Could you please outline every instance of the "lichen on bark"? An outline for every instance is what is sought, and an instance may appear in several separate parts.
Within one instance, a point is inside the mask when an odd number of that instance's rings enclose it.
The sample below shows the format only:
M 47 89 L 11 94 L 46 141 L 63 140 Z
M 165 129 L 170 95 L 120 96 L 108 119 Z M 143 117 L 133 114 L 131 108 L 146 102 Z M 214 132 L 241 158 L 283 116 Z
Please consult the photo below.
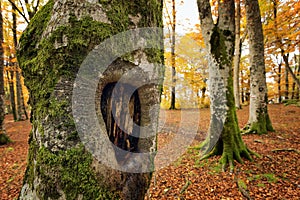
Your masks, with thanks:
M 242 140 L 237 118 L 233 90 L 233 80 L 232 67 L 234 48 L 234 43 L 235 39 L 234 32 L 234 0 L 219 2 L 219 14 L 217 23 L 213 22 L 210 4 L 208 0 L 198 1 L 198 6 L 202 32 L 208 54 L 210 63 L 209 70 L 209 83 L 211 103 L 211 120 L 207 138 L 199 147 L 204 150 L 202 160 L 214 155 L 221 155 L 220 162 L 222 165 L 223 171 L 229 163 L 230 171 L 233 171 L 234 160 L 242 163 L 242 157 L 252 160 L 250 153 L 252 153 L 246 146 Z
M 126 4 L 122 1 L 115 1 L 108 3 L 108 1 L 56 0 L 50 0 L 33 18 L 20 39 L 20 46 L 17 56 L 25 78 L 25 82 L 30 91 L 31 119 L 33 127 L 31 132 L 28 164 L 21 193 L 19 199 L 114 199 L 118 198 L 127 199 L 142 199 L 150 182 L 151 172 L 140 175 L 129 174 L 108 169 L 93 158 L 91 154 L 84 149 L 77 132 L 72 114 L 72 106 L 71 101 L 74 80 L 82 62 L 93 48 L 107 38 L 122 31 L 143 26 L 162 26 L 162 20 L 162 5 L 160 1 L 153 0 L 149 1 L 136 1 Z M 162 50 L 150 49 L 145 52 L 147 62 L 162 61 Z M 129 179 L 138 180 L 128 187 Z M 121 180 L 116 187 L 111 181 Z M 122 178 L 111 179 L 114 175 Z M 141 189 L 136 188 L 140 182 Z M 120 60 L 126 61 L 126 56 Z
M 247 124 L 244 129 L 244 133 L 249 133 L 264 134 L 270 131 L 274 131 L 268 112 L 267 106 L 268 102 L 267 90 L 266 77 L 264 55 L 264 42 L 262 26 L 260 13 L 259 4 L 257 0 L 251 0 L 253 1 L 246 0 L 245 5 L 247 24 L 251 24 L 248 29 L 249 42 L 250 58 L 250 98 L 249 115 L 249 119 Z

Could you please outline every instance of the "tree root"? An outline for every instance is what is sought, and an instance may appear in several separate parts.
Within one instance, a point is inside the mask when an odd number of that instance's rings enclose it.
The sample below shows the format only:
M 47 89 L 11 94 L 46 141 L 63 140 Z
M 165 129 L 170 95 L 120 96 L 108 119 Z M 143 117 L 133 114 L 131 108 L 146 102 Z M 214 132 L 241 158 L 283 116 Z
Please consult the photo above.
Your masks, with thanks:
M 188 179 L 185 184 L 180 191 L 180 194 L 184 193 L 191 183 L 190 179 L 189 181 Z
M 235 174 L 234 173 L 234 178 L 239 190 L 244 197 L 249 200 L 251 200 L 251 198 L 247 190 L 243 184 L 244 184 L 246 183 L 242 182 L 242 180 L 237 177 L 239 175 Z
M 260 158 L 263 157 L 259 154 L 253 151 L 248 148 L 247 147 L 247 151 L 252 155 L 257 156 L 255 157 Z
M 295 152 L 299 154 L 300 154 L 300 151 L 296 149 L 290 148 L 286 148 L 288 149 L 274 149 L 270 151 L 275 152 L 280 152 L 284 151 L 291 152 Z

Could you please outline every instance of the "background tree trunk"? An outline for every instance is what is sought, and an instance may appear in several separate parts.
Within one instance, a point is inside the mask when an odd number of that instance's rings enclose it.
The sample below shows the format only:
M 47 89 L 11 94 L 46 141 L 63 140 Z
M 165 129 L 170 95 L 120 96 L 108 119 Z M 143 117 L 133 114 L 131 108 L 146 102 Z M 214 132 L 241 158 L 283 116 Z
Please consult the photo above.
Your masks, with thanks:
M 0 3 L 0 138 L 1 136 L 0 140 L 3 136 L 4 139 L 4 135 L 5 131 L 3 125 L 5 115 L 4 104 L 4 95 L 5 97 L 4 88 L 4 50 L 2 45 L 3 43 L 3 23 L 2 12 L 1 1 Z M 6 143 L 6 141 L 2 142 L 5 143 Z
M 268 102 L 267 89 L 265 72 L 264 51 L 264 46 L 263 33 L 261 19 L 260 10 L 258 0 L 246 0 L 245 4 L 246 6 L 246 13 L 248 34 L 249 38 L 250 56 L 250 96 L 249 119 L 248 124 L 245 128 L 249 134 L 251 132 L 260 134 L 267 133 L 267 131 L 273 131 L 272 125 L 268 114 L 267 103 Z
M 18 118 L 17 116 L 17 112 L 15 98 L 14 81 L 15 74 L 14 71 L 15 70 L 14 67 L 11 67 L 7 72 L 8 82 L 9 82 L 10 98 L 11 107 L 13 114 L 14 119 L 16 122 Z
M 171 50 L 171 56 L 172 74 L 171 78 L 172 80 L 171 97 L 171 101 L 170 108 L 171 110 L 176 109 L 175 102 L 176 104 L 176 57 L 175 52 L 176 42 L 175 37 L 176 39 L 176 4 L 175 0 L 172 0 L 172 17 L 173 21 L 171 25 L 172 27 Z
M 77 87 L 74 82 L 81 64 L 86 57 L 95 47 L 109 37 L 121 32 L 138 27 L 162 27 L 162 2 L 158 0 L 122 1 L 108 1 L 72 0 L 50 0 L 32 19 L 26 30 L 21 36 L 18 57 L 30 95 L 32 129 L 30 139 L 29 159 L 23 186 L 20 195 L 20 199 L 129 199 L 143 199 L 151 179 L 151 172 L 139 173 L 123 172 L 109 167 L 96 159 L 83 141 L 77 130 L 83 127 L 75 127 L 75 119 L 71 112 L 75 105 L 72 102 L 73 89 Z M 118 82 L 122 76 L 132 70 L 137 70 L 142 66 L 150 67 L 147 72 L 156 76 L 162 69 L 151 63 L 163 63 L 163 50 L 149 49 L 141 49 L 123 56 L 115 61 L 101 74 L 90 72 L 87 76 L 95 75 L 100 77 L 94 100 L 97 117 L 101 128 L 98 132 L 105 135 L 114 144 L 126 152 L 134 152 L 138 153 L 155 151 L 156 145 L 156 139 L 155 135 L 148 138 L 140 138 L 136 139 L 129 136 L 129 132 L 122 131 L 122 125 L 129 127 L 130 116 L 122 111 L 119 106 L 127 94 L 123 89 L 118 94 L 121 98 L 116 103 L 117 119 L 112 120 L 112 107 L 109 103 L 111 99 L 110 95 L 111 89 L 109 85 Z M 149 83 L 138 89 L 129 105 L 133 118 L 142 126 L 156 127 L 155 114 L 153 119 L 153 106 L 159 104 L 159 86 Z M 127 157 L 118 160 L 117 154 L 108 154 L 120 165 Z M 89 97 L 82 96 L 78 106 L 86 106 L 84 99 Z M 95 137 L 91 142 L 95 142 L 95 149 L 100 139 Z M 149 157 L 148 162 L 153 164 L 153 158 Z M 163 41 L 161 36 L 157 40 Z M 100 130 L 107 131 L 103 134 Z M 130 41 L 125 42 L 129 45 Z
M 282 65 L 282 63 L 279 63 L 278 66 L 278 76 L 277 85 L 279 98 L 278 99 L 278 103 L 281 103 L 282 102 L 281 91 L 281 75 L 282 71 L 281 73 Z
M 288 69 L 289 65 L 288 61 L 286 62 L 285 63 L 285 72 L 284 70 L 285 74 L 284 72 L 285 78 L 285 100 L 289 99 L 289 76 Z
M 234 53 L 235 22 L 234 21 L 235 8 L 233 0 L 226 0 L 219 3 L 218 17 L 217 24 L 214 24 L 212 17 L 211 9 L 209 0 L 197 0 L 198 5 L 202 34 L 204 39 L 207 52 L 208 52 L 210 64 L 209 69 L 209 83 L 211 106 L 211 116 L 208 136 L 202 145 L 206 148 L 205 154 L 202 159 L 206 158 L 212 155 L 221 154 L 221 162 L 223 170 L 228 163 L 230 166 L 230 170 L 233 171 L 233 162 L 235 158 L 238 162 L 242 162 L 242 155 L 251 160 L 251 157 L 247 148 L 242 140 L 238 124 L 234 99 L 233 88 L 233 82 L 232 65 Z
M 16 63 L 12 63 L 14 67 L 15 69 L 16 67 L 16 100 L 17 98 L 16 107 L 16 116 L 18 121 L 22 119 L 22 114 L 21 95 L 21 91 L 20 74 L 18 69 L 18 64 Z M 17 37 L 17 21 L 16 10 L 14 6 L 12 6 L 13 10 L 12 14 L 13 22 L 12 30 L 13 34 L 14 49 L 13 53 L 13 57 L 15 57 L 15 53 L 17 46 L 18 42 Z
M 234 75 L 233 73 L 234 81 L 234 91 L 235 105 L 237 109 L 239 109 L 241 108 L 240 99 L 240 90 L 239 79 L 240 67 L 241 49 L 240 27 L 240 16 L 241 18 L 240 9 L 241 11 L 240 4 L 240 0 L 237 0 L 236 3 L 237 7 L 236 8 L 235 30 L 235 46 L 234 65 Z
M 26 111 L 23 94 L 22 89 L 21 79 L 21 75 L 18 63 L 13 63 L 16 68 L 16 86 L 17 112 L 17 120 L 22 120 L 22 114 L 24 113 L 26 119 L 28 119 L 27 111 Z M 13 12 L 12 11 L 13 22 L 13 27 L 12 27 L 14 46 L 14 56 L 16 56 L 15 53 L 18 45 L 17 32 L 17 25 L 16 6 L 15 8 L 12 4 Z

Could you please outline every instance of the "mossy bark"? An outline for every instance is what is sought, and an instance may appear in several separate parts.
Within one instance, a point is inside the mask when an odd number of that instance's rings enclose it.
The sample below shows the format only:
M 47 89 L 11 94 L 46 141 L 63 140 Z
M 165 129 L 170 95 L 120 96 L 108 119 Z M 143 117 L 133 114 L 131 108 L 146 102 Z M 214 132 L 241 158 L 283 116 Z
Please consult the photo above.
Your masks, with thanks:
M 262 26 L 259 5 L 257 0 L 249 1 L 245 1 L 246 9 L 247 24 L 249 24 L 248 33 L 249 38 L 250 60 L 250 95 L 249 118 L 248 123 L 244 129 L 244 133 L 249 133 L 264 134 L 268 131 L 274 131 L 271 122 L 268 112 L 267 105 L 268 104 L 267 89 L 265 70 L 264 53 L 264 43 Z
M 107 38 L 121 32 L 138 27 L 162 27 L 162 6 L 161 1 L 155 0 L 131 1 L 113 1 L 50 0 L 32 19 L 29 25 L 20 38 L 20 47 L 17 53 L 18 59 L 28 88 L 30 92 L 30 103 L 32 107 L 31 120 L 33 127 L 31 132 L 28 165 L 19 199 L 143 199 L 146 191 L 150 183 L 151 173 L 138 174 L 121 172 L 110 168 L 95 159 L 82 143 L 76 129 L 72 111 L 72 93 L 76 76 L 81 64 L 91 50 Z M 141 89 L 140 95 L 142 112 L 141 119 L 145 119 L 145 113 L 149 111 L 148 107 L 159 102 L 158 88 L 151 87 L 148 93 Z M 107 74 L 126 73 L 130 68 L 125 55 L 124 58 L 119 58 L 121 64 L 118 69 L 113 63 L 109 66 Z M 149 49 L 144 51 L 148 62 L 162 62 L 162 51 Z M 107 84 L 118 81 L 116 76 L 104 76 L 99 82 Z M 150 138 L 147 142 L 155 146 L 155 138 Z M 140 122 L 142 126 L 149 122 L 144 120 Z M 99 97 L 95 104 L 101 104 Z M 100 111 L 98 118 L 104 118 Z M 138 142 L 139 147 L 146 143 Z M 146 98 L 149 104 L 145 105 Z M 131 59 L 135 55 L 129 55 Z M 105 84 L 98 87 L 105 87 Z
M 242 140 L 238 123 L 234 99 L 232 66 L 233 60 L 235 35 L 234 34 L 235 27 L 234 18 L 234 0 L 228 0 L 219 3 L 219 13 L 218 22 L 215 24 L 213 20 L 209 0 L 205 1 L 198 1 L 198 6 L 202 32 L 209 58 L 210 63 L 209 70 L 209 84 L 211 104 L 211 118 L 208 136 L 201 146 L 205 148 L 203 159 L 207 158 L 213 155 L 222 155 L 220 161 L 224 170 L 228 163 L 232 172 L 234 160 L 242 163 L 242 157 L 249 159 L 251 159 L 250 152 Z

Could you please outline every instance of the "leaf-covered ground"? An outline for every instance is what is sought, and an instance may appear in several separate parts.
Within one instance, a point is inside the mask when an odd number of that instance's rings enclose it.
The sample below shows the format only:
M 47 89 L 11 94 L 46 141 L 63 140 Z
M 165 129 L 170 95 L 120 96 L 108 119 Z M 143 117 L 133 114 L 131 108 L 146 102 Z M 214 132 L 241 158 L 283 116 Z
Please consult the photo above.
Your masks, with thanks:
M 244 135 L 243 138 L 248 147 L 261 155 L 261 158 L 254 157 L 253 163 L 245 160 L 244 164 L 235 163 L 235 172 L 231 174 L 227 172 L 222 172 L 218 162 L 218 157 L 214 157 L 208 160 L 199 161 L 200 156 L 198 150 L 194 147 L 200 143 L 204 138 L 209 125 L 209 109 L 200 109 L 200 119 L 198 132 L 192 144 L 182 156 L 168 166 L 154 173 L 153 179 L 146 199 L 247 199 L 299 199 L 300 193 L 300 108 L 292 105 L 288 106 L 274 104 L 269 106 L 269 111 L 272 122 L 276 132 L 260 136 L 258 135 Z M 27 142 L 30 129 L 30 121 L 13 122 L 11 116 L 7 116 L 5 123 L 8 134 L 14 142 L 8 145 L 0 147 L 0 199 L 3 200 L 17 198 L 19 192 L 22 184 L 22 179 L 25 169 L 28 146 Z M 168 144 L 174 136 L 174 133 L 182 120 L 180 115 L 181 111 L 165 111 L 165 119 L 164 128 L 159 135 L 158 142 L 158 148 L 160 149 Z M 240 127 L 244 126 L 248 119 L 248 106 L 243 109 L 238 111 L 238 116 Z M 195 117 L 185 115 L 190 123 L 194 123 Z
M 12 200 L 17 198 L 21 188 L 24 174 L 26 167 L 27 160 L 28 142 L 29 133 L 31 129 L 31 125 L 29 121 L 30 120 L 14 122 L 12 115 L 8 115 L 5 119 L 5 126 L 7 134 L 13 142 L 7 145 L 0 146 L 0 200 Z

